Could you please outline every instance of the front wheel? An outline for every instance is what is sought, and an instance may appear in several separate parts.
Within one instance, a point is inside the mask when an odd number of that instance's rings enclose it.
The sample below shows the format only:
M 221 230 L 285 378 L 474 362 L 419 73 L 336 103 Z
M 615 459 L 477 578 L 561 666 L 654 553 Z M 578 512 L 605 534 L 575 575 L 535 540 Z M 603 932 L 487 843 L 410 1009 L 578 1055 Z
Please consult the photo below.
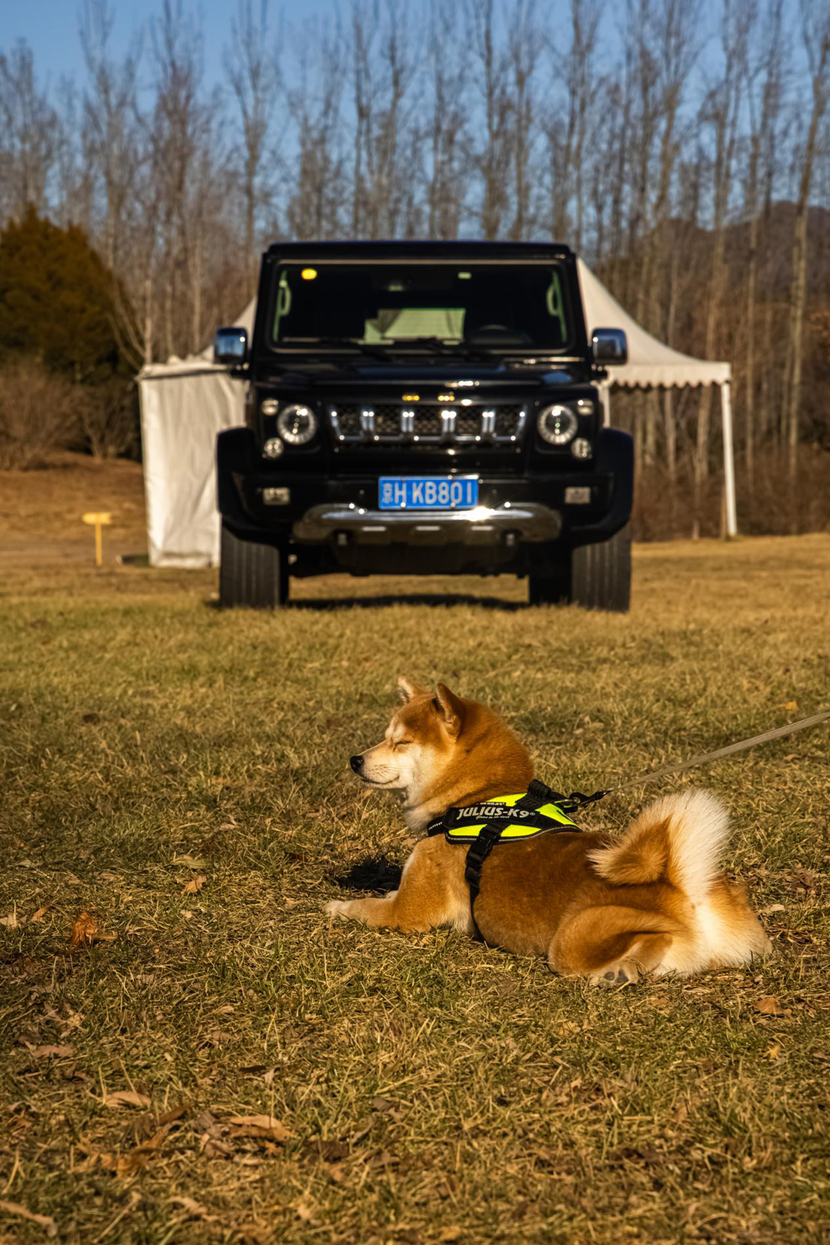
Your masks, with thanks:
M 604 542 L 577 547 L 564 556 L 561 562 L 545 569 L 545 574 L 534 572 L 529 575 L 529 601 L 531 605 L 573 603 L 587 609 L 614 612 L 627 612 L 630 605 L 631 563 L 631 544 L 630 529 L 628 525 Z
M 219 595 L 221 607 L 275 608 L 284 605 L 288 598 L 289 579 L 285 557 L 273 545 L 239 537 L 223 520 L 221 530 Z
M 571 554 L 571 601 L 587 609 L 614 612 L 628 612 L 630 605 L 631 575 L 631 542 L 630 525 L 626 526 L 605 542 L 578 547 Z

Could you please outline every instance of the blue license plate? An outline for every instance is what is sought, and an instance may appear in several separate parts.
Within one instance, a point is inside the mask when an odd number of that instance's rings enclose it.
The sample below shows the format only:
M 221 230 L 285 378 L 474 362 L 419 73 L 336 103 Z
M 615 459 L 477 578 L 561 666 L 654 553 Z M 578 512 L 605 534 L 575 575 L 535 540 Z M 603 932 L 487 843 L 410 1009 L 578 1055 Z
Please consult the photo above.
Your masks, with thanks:
M 379 508 L 385 510 L 412 509 L 447 510 L 472 508 L 478 504 L 478 478 L 445 476 L 433 477 L 420 476 L 416 477 L 384 477 L 379 479 Z

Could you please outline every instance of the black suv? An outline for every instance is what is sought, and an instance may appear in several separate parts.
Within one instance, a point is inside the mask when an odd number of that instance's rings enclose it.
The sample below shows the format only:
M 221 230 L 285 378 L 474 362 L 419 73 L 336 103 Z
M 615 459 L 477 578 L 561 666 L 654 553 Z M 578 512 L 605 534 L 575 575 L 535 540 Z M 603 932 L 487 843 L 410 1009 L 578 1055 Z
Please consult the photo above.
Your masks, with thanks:
M 632 503 L 633 459 L 630 436 L 603 426 L 596 382 L 609 364 L 626 362 L 626 337 L 617 329 L 597 329 L 588 342 L 574 253 L 562 245 L 471 242 L 275 243 L 263 257 L 252 341 L 243 328 L 220 329 L 214 359 L 247 379 L 246 426 L 222 432 L 217 443 L 218 503 L 222 521 L 220 595 L 223 605 L 276 606 L 286 602 L 290 577 L 347 571 L 353 574 L 517 574 L 528 578 L 531 603 L 573 601 L 594 609 L 627 610 L 630 591 L 630 542 L 627 526 Z

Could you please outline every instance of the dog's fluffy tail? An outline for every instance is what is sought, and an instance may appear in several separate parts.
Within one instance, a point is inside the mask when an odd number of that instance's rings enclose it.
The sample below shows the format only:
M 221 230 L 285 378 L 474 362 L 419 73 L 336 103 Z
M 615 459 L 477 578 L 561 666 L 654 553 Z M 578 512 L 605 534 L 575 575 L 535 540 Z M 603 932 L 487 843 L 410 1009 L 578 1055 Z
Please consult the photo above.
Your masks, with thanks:
M 680 793 L 662 798 L 644 810 L 616 844 L 592 850 L 590 858 L 598 874 L 613 884 L 642 884 L 665 880 L 684 892 L 693 903 L 703 902 L 717 876 L 721 850 L 728 836 L 728 815 L 725 808 L 713 794 L 705 790 L 688 789 Z

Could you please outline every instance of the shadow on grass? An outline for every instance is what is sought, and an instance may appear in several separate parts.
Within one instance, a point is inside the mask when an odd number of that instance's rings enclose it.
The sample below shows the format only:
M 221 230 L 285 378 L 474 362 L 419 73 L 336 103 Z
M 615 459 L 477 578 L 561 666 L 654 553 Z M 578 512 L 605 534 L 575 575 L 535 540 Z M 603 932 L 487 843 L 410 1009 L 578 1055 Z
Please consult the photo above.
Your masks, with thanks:
M 451 593 L 442 594 L 430 593 L 383 594 L 381 595 L 294 600 L 289 602 L 290 608 L 300 610 L 322 611 L 333 610 L 384 608 L 395 605 L 416 605 L 447 608 L 466 605 L 479 607 L 483 609 L 506 612 L 519 612 L 528 608 L 527 603 L 471 594 Z
M 362 861 L 354 863 L 346 874 L 339 876 L 331 875 L 331 880 L 342 889 L 382 894 L 398 888 L 402 873 L 402 867 L 389 861 L 385 855 L 377 857 L 367 857 Z

